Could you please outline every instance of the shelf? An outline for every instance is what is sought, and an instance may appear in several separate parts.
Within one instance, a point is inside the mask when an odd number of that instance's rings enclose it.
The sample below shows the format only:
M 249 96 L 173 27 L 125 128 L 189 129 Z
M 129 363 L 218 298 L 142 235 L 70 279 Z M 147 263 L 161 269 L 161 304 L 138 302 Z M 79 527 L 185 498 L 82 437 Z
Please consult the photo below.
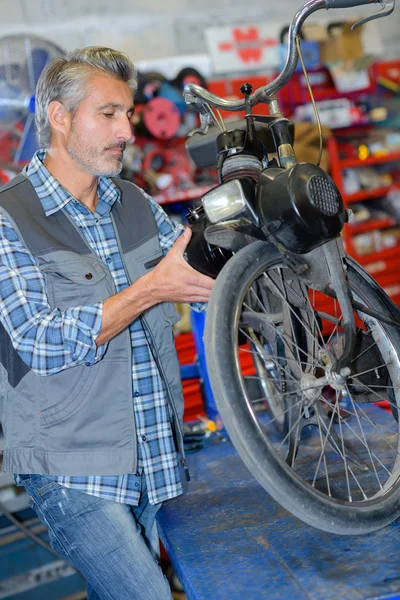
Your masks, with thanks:
M 400 296 L 400 284 L 398 283 L 394 283 L 390 284 L 381 286 L 382 288 L 389 297 L 397 304 Z
M 209 191 L 213 186 L 209 185 L 207 186 L 196 186 L 183 190 L 174 190 L 168 191 L 152 196 L 154 201 L 160 204 L 171 204 L 176 202 L 180 202 L 199 199 L 203 195 Z
M 381 251 L 375 252 L 361 256 L 355 254 L 354 257 L 361 265 L 365 265 L 369 263 L 388 260 L 395 259 L 399 257 L 400 249 L 400 245 L 394 246 L 396 247 L 386 249 Z
M 351 233 L 353 235 L 370 231 L 373 231 L 396 225 L 395 219 L 388 217 L 389 218 L 375 219 L 369 219 L 364 222 L 356 223 L 352 224 L 351 222 L 348 226 Z
M 396 257 L 389 260 L 383 260 L 383 259 L 367 263 L 364 267 L 366 271 L 379 281 L 384 277 L 394 277 L 398 280 L 399 279 L 398 274 L 400 270 L 400 258 Z
M 399 277 L 398 276 L 398 272 L 389 272 L 385 270 L 377 273 L 375 278 L 381 287 L 386 288 L 400 285 Z M 370 264 L 377 264 L 375 263 L 370 263 L 367 267 L 369 268 Z
M 388 186 L 370 189 L 365 189 L 353 194 L 343 195 L 343 200 L 348 204 L 365 201 L 366 200 L 378 198 L 386 195 L 393 189 L 399 189 L 400 186 L 395 185 Z
M 364 160 L 357 159 L 339 159 L 339 164 L 341 169 L 351 168 L 355 168 L 380 164 L 398 161 L 400 161 L 400 151 L 394 152 L 383 155 L 376 156 L 372 156 Z

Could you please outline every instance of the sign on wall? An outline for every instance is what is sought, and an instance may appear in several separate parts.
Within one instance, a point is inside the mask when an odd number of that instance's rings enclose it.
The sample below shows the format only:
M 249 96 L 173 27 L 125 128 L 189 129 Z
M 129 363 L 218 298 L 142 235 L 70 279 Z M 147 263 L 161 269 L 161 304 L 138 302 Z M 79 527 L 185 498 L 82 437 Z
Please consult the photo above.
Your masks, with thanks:
M 214 73 L 230 73 L 245 70 L 276 69 L 279 65 L 279 34 L 284 24 L 278 23 L 263 23 L 259 24 L 249 24 L 230 26 L 213 27 L 206 29 L 205 34 L 207 46 L 212 59 Z

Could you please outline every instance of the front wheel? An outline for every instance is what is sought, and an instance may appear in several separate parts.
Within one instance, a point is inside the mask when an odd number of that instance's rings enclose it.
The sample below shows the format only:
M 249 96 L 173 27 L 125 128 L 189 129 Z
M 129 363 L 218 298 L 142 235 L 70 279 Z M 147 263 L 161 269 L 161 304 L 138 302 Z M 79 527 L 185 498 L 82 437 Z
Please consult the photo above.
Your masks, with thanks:
M 400 403 L 400 335 L 398 330 L 358 310 L 355 314 L 357 328 L 356 341 L 350 368 L 340 373 L 335 373 L 335 365 L 344 349 L 341 313 L 337 302 L 319 292 L 292 272 L 274 247 L 262 242 L 256 242 L 237 253 L 220 273 L 209 302 L 205 332 L 207 367 L 216 403 L 235 448 L 255 478 L 282 506 L 307 523 L 323 530 L 339 534 L 357 534 L 370 532 L 385 526 L 400 515 L 400 471 L 398 410 Z M 388 317 L 392 317 L 387 296 L 360 268 L 349 261 L 347 276 L 354 300 Z M 244 372 L 242 356 L 253 358 L 253 370 Z M 252 379 L 258 386 L 248 385 Z

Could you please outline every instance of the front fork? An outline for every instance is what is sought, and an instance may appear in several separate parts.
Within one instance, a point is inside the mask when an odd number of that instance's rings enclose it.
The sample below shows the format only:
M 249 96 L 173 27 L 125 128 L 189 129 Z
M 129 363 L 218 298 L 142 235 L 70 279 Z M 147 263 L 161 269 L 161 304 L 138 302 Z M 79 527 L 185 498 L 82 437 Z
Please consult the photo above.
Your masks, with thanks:
M 299 263 L 303 262 L 306 267 L 302 269 L 301 278 L 313 288 L 337 299 L 341 310 L 341 326 L 344 332 L 344 340 L 343 351 L 333 368 L 336 373 L 346 376 L 350 373 L 350 365 L 356 339 L 356 328 L 354 311 L 350 289 L 347 283 L 346 274 L 346 264 L 345 260 L 346 254 L 342 240 L 340 236 L 327 242 L 321 247 L 315 249 L 309 253 L 296 257 Z M 321 248 L 323 252 L 324 260 L 321 260 Z
M 366 464 L 355 455 L 339 437 L 332 425 L 334 414 L 329 418 L 321 403 L 313 401 L 319 397 L 324 385 L 329 385 L 333 382 L 343 384 L 351 372 L 350 368 L 356 337 L 356 329 L 355 318 L 350 288 L 347 283 L 346 272 L 345 252 L 342 239 L 338 237 L 322 245 L 324 260 L 321 260 L 321 248 L 316 249 L 309 253 L 300 257 L 300 264 L 301 278 L 316 288 L 330 296 L 335 297 L 339 302 L 341 313 L 340 325 L 344 331 L 344 342 L 341 355 L 330 367 L 329 373 L 319 379 L 315 378 L 314 374 L 302 376 L 302 386 L 304 385 L 304 398 L 309 400 L 314 410 L 310 412 L 304 405 L 303 401 L 295 406 L 290 412 L 289 423 L 295 423 L 296 427 L 290 426 L 288 437 L 288 449 L 286 460 L 289 465 L 293 466 L 297 453 L 303 429 L 312 425 L 319 427 L 322 435 L 334 450 L 363 471 L 368 470 Z M 335 410 L 339 411 L 339 405 Z
M 352 304 L 351 292 L 346 279 L 345 252 L 342 239 L 340 237 L 330 241 L 323 245 L 324 253 L 330 277 L 330 281 L 329 285 L 334 293 L 339 303 L 342 316 L 342 324 L 344 331 L 344 343 L 343 352 L 334 367 L 335 371 L 340 374 L 350 374 L 350 365 L 356 339 L 356 329 L 354 312 Z

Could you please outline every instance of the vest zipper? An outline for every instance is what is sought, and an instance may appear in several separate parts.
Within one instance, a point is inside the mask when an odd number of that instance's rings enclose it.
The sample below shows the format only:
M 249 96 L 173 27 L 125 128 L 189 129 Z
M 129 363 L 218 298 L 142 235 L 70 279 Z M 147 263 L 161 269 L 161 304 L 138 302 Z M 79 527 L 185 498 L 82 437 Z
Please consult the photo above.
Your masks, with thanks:
M 181 455 L 180 461 L 184 470 L 185 477 L 187 481 L 190 481 L 190 474 L 186 462 L 183 444 L 183 433 L 180 425 L 180 421 L 178 416 L 176 410 L 166 378 L 164 370 L 159 360 L 154 342 L 154 338 L 145 318 L 142 314 L 140 318 L 144 332 L 146 337 L 152 354 L 166 387 L 167 394 L 169 401 L 168 403 L 172 409 L 174 417 L 175 424 L 178 428 L 181 438 L 178 442 L 179 447 L 178 449 Z M 149 335 L 151 343 L 149 342 L 148 335 Z M 179 442 L 182 440 L 182 443 Z
M 135 460 L 133 466 L 132 473 L 136 473 L 138 469 L 138 444 L 134 409 L 133 396 L 131 400 L 132 412 L 133 442 L 133 446 L 135 451 Z M 113 226 L 115 236 L 119 252 L 124 269 L 128 284 L 132 283 L 129 276 L 129 273 L 126 266 L 118 232 L 113 215 L 111 210 L 110 216 Z M 130 371 L 130 388 L 132 393 L 132 353 L 131 338 L 128 330 L 129 349 L 131 358 Z
M 140 319 L 144 333 L 154 360 L 158 368 L 165 385 L 167 393 L 169 406 L 172 408 L 175 425 L 177 427 L 181 437 L 177 439 L 178 445 L 178 450 L 181 455 L 180 461 L 183 468 L 186 480 L 190 482 L 190 474 L 186 462 L 183 443 L 183 432 L 181 428 L 180 423 L 167 381 L 164 370 L 159 360 L 152 332 L 144 316 L 140 315 Z M 129 284 L 132 284 L 123 254 L 118 232 L 112 213 L 110 213 L 111 220 L 112 220 L 117 243 L 121 258 L 123 263 L 126 276 Z M 136 439 L 136 427 L 134 427 Z M 151 342 L 149 342 L 149 336 Z
M 139 316 L 142 325 L 143 331 L 146 337 L 151 353 L 159 371 L 162 379 L 164 382 L 168 398 L 168 403 L 172 410 L 174 418 L 175 427 L 177 427 L 180 434 L 180 440 L 177 435 L 178 450 L 181 456 L 180 460 L 186 480 L 190 482 L 190 474 L 186 462 L 185 453 L 183 445 L 183 432 L 180 425 L 180 421 L 175 407 L 163 368 L 159 360 L 153 335 L 151 330 L 147 323 L 146 318 L 142 315 Z M 110 213 L 111 219 L 113 224 L 115 236 L 122 262 L 124 266 L 125 274 L 129 284 L 132 285 L 131 279 L 129 276 L 129 272 L 126 266 L 125 260 L 120 241 L 117 228 L 112 213 Z M 137 445 L 136 425 L 134 426 L 135 436 Z

